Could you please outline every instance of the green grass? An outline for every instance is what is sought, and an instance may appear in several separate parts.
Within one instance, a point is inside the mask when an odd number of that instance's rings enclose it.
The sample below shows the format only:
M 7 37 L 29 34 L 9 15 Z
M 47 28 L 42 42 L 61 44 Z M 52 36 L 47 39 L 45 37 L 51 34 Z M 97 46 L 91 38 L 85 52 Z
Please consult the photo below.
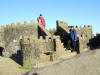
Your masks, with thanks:
M 64 58 L 60 58 L 59 60 L 64 61 L 65 59 Z
M 19 65 L 19 69 L 29 70 L 34 69 L 34 67 L 28 66 L 23 66 Z

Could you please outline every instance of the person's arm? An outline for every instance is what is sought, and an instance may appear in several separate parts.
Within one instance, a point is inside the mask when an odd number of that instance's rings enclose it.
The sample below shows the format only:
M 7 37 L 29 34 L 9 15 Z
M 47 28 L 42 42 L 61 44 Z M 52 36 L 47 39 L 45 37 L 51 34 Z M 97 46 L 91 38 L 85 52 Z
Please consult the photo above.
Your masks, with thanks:
M 38 23 L 39 21 L 39 16 L 37 19 Z
M 77 33 L 75 29 L 74 32 L 74 41 L 77 41 Z

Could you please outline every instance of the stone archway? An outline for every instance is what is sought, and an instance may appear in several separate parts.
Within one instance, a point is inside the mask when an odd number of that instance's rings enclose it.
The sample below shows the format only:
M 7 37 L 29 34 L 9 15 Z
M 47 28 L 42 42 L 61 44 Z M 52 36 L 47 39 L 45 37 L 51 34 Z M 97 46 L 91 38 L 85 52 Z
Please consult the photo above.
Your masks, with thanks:
M 0 56 L 3 56 L 3 52 L 4 48 L 2 47 L 0 47 Z

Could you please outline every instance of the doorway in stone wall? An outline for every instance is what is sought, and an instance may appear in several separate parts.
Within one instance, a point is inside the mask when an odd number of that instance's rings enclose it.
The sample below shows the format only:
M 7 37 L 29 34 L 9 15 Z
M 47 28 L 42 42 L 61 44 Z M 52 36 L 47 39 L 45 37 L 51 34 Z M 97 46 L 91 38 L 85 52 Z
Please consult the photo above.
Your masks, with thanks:
M 0 56 L 3 56 L 3 52 L 4 48 L 2 47 L 0 47 Z

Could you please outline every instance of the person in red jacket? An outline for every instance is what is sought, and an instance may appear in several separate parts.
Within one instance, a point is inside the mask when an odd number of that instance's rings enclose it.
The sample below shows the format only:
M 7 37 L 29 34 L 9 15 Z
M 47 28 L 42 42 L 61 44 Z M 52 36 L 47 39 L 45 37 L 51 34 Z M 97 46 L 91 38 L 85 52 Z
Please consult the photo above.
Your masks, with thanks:
M 40 21 L 42 23 L 40 23 L 42 27 L 45 27 L 45 21 L 43 17 L 42 18 L 42 14 L 40 14 L 40 15 L 37 20 L 38 20 L 38 23 Z

